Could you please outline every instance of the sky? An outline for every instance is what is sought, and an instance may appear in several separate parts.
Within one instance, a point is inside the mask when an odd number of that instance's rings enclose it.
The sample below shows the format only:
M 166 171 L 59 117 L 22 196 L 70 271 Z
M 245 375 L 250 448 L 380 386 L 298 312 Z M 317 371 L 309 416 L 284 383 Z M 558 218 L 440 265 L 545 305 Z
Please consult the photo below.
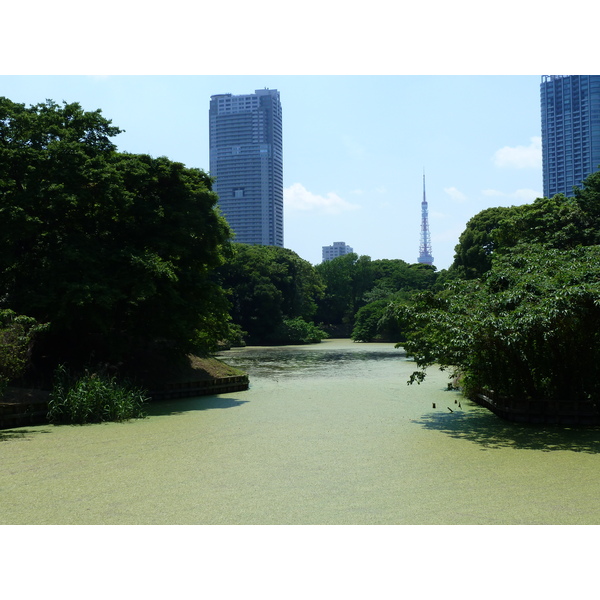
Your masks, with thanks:
M 441 270 L 451 265 L 458 240 L 469 219 L 486 207 L 524 204 L 542 195 L 539 75 L 234 75 L 0 75 L 0 95 L 28 105 L 50 100 L 80 103 L 85 110 L 99 110 L 124 132 L 113 138 L 119 150 L 167 157 L 191 167 L 209 170 L 208 114 L 210 95 L 223 93 L 246 94 L 265 87 L 280 90 L 283 118 L 284 190 L 284 245 L 314 265 L 321 262 L 322 247 L 342 240 L 358 254 L 377 259 L 401 259 L 409 263 L 418 262 L 424 175 L 434 265 Z

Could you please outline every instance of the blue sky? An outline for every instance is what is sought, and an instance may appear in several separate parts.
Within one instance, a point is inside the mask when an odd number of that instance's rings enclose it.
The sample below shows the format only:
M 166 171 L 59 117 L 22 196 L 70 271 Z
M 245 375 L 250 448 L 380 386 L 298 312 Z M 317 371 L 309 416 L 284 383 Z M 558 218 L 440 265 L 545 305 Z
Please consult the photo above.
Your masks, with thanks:
M 266 86 L 280 91 L 283 111 L 284 149 L 285 245 L 313 264 L 321 261 L 321 247 L 340 240 L 350 244 L 358 254 L 378 258 L 399 258 L 410 263 L 418 260 L 423 175 L 425 171 L 432 248 L 436 266 L 440 269 L 450 266 L 457 241 L 468 220 L 485 207 L 527 203 L 542 195 L 539 98 L 540 76 L 418 76 L 406 75 L 360 76 L 209 76 L 68 76 L 0 76 L 0 94 L 27 105 L 49 100 L 78 102 L 87 110 L 101 109 L 104 115 L 125 131 L 114 139 L 119 150 L 161 156 L 208 170 L 208 111 L 210 95 L 220 93 L 244 94 Z

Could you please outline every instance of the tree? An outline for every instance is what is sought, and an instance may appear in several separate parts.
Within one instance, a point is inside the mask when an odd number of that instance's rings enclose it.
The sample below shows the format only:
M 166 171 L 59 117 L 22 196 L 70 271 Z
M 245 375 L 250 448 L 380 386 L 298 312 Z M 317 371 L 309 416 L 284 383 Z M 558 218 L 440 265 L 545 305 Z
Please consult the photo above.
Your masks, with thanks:
M 436 268 L 434 266 L 418 263 L 410 264 L 400 259 L 380 259 L 372 261 L 374 273 L 374 279 L 377 286 L 385 286 L 391 289 L 395 292 L 418 289 L 426 289 L 432 286 L 435 282 L 437 278 Z
M 565 402 L 600 398 L 600 246 L 590 246 L 564 250 L 552 249 L 540 244 L 522 246 L 494 258 L 491 270 L 480 280 L 460 281 L 450 284 L 442 294 L 427 293 L 419 296 L 413 306 L 397 306 L 397 315 L 410 329 L 404 348 L 422 370 L 414 373 L 412 380 L 422 381 L 426 367 L 436 364 L 462 374 L 466 395 L 492 390 L 497 397 L 545 402 L 561 400 Z
M 589 228 L 588 232 L 589 238 L 589 243 L 594 244 L 600 243 L 600 169 L 585 178 L 581 188 L 575 188 L 574 192 L 577 203 L 581 209 L 588 217 Z
M 5 292 L 0 304 L 49 325 L 37 354 L 49 354 L 55 361 L 124 361 L 153 347 L 179 355 L 210 350 L 227 331 L 227 302 L 212 274 L 226 253 L 230 230 L 216 209 L 217 196 L 211 191 L 211 179 L 204 172 L 161 158 L 117 152 L 110 138 L 121 132 L 98 111 L 85 113 L 78 103 L 58 105 L 52 101 L 28 107 L 0 97 L 0 285 Z
M 315 270 L 325 284 L 325 292 L 319 303 L 316 317 L 317 321 L 345 330 L 349 333 L 352 328 L 356 311 L 365 304 L 364 294 L 373 287 L 374 275 L 370 257 L 366 256 L 359 256 L 355 253 L 350 253 L 316 265 Z
M 493 207 L 482 211 L 469 220 L 464 231 L 459 238 L 459 242 L 455 248 L 455 254 L 454 261 L 448 271 L 450 277 L 456 276 L 463 279 L 472 279 L 477 278 L 490 269 L 493 255 L 497 247 L 494 235 L 500 224 L 515 208 Z
M 553 248 L 562 249 L 574 248 L 580 245 L 588 245 L 596 243 L 597 236 L 592 219 L 583 209 L 580 203 L 574 198 L 569 198 L 559 194 L 551 198 L 538 198 L 532 203 L 512 208 L 499 223 L 494 233 L 494 242 L 499 252 L 505 253 L 510 249 L 520 244 L 537 244 L 541 243 Z
M 319 328 L 314 323 L 306 322 L 302 317 L 297 317 L 290 319 L 284 319 L 274 332 L 268 336 L 268 342 L 278 344 L 303 344 L 318 343 L 328 337 L 327 333 Z
M 264 343 L 273 341 L 275 337 L 281 341 L 283 323 L 287 319 L 299 318 L 306 322 L 310 322 L 316 310 L 316 300 L 322 293 L 322 285 L 311 264 L 300 258 L 294 251 L 273 246 L 252 245 L 235 243 L 229 260 L 219 270 L 219 279 L 222 285 L 228 292 L 231 305 L 232 321 L 244 331 L 252 343 Z
M 551 198 L 538 198 L 532 203 L 519 206 L 487 208 L 476 215 L 468 222 L 455 249 L 455 258 L 445 279 L 450 280 L 459 278 L 468 279 L 478 278 L 491 268 L 494 254 L 506 252 L 522 243 L 536 244 L 541 243 L 553 248 L 565 249 L 596 244 L 600 243 L 600 170 L 587 177 L 581 188 L 575 188 L 575 197 L 569 197 L 559 194 Z
M 435 283 L 437 276 L 435 267 L 422 264 L 409 264 L 399 259 L 382 259 L 373 261 L 367 256 L 358 256 L 354 252 L 322 263 L 314 267 L 325 284 L 325 292 L 318 304 L 316 319 L 337 331 L 338 335 L 348 335 L 353 331 L 359 311 L 367 305 L 378 300 L 385 300 L 397 293 L 418 289 L 427 289 Z M 372 309 L 366 309 L 361 318 L 363 322 L 369 312 L 369 321 L 373 322 Z M 364 329 L 364 321 L 359 328 L 362 333 L 358 334 L 361 338 L 372 328 Z
M 29 363 L 35 336 L 44 330 L 45 325 L 40 325 L 30 317 L 15 314 L 11 309 L 0 310 L 0 398 L 4 393 L 6 388 L 11 381 L 23 375 Z
M 470 221 L 457 249 L 456 259 L 441 291 L 417 295 L 414 305 L 395 305 L 395 313 L 408 333 L 404 347 L 421 369 L 411 375 L 411 381 L 422 381 L 427 367 L 437 363 L 442 369 L 451 367 L 451 375 L 461 374 L 465 394 L 472 395 L 483 392 L 516 405 L 523 401 L 537 402 L 539 413 L 545 412 L 550 402 L 590 402 L 600 416 L 600 338 L 598 333 L 600 320 L 600 173 L 588 177 L 572 199 L 559 194 L 551 198 L 539 198 L 529 205 L 483 211 Z
M 396 342 L 400 342 L 404 340 L 404 336 L 397 320 L 393 316 L 389 309 L 391 304 L 409 302 L 410 292 L 397 292 L 394 294 L 390 295 L 385 298 L 375 300 L 362 307 L 357 311 L 354 325 L 351 336 L 354 341 L 359 342 L 387 341 Z

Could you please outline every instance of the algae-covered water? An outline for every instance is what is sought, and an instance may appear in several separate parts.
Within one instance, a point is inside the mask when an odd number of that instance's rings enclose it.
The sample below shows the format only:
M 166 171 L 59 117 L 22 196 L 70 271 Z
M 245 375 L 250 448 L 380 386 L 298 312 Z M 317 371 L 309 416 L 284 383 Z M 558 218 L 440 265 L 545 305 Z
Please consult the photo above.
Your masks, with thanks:
M 118 424 L 26 427 L 0 432 L 0 524 L 600 524 L 600 430 L 512 425 L 447 389 L 447 374 L 432 369 L 424 384 L 408 386 L 406 382 L 415 365 L 390 344 L 357 344 L 344 340 L 330 340 L 317 345 L 270 348 L 243 348 L 222 353 L 225 361 L 250 372 L 251 386 L 248 391 L 152 404 L 149 418 Z

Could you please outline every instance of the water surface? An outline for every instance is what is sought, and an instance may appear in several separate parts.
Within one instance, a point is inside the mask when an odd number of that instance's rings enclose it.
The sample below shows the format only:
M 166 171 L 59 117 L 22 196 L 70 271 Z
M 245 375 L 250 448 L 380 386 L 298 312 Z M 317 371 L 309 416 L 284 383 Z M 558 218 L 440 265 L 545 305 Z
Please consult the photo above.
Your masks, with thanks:
M 223 360 L 250 372 L 251 385 L 248 391 L 152 404 L 149 418 L 120 424 L 29 427 L 0 432 L 0 524 L 60 524 L 597 524 L 600 520 L 599 494 L 600 430 L 510 424 L 448 390 L 446 374 L 433 369 L 424 384 L 408 386 L 406 382 L 415 365 L 390 344 L 355 344 L 346 340 L 330 340 L 318 345 L 236 349 L 223 353 Z

